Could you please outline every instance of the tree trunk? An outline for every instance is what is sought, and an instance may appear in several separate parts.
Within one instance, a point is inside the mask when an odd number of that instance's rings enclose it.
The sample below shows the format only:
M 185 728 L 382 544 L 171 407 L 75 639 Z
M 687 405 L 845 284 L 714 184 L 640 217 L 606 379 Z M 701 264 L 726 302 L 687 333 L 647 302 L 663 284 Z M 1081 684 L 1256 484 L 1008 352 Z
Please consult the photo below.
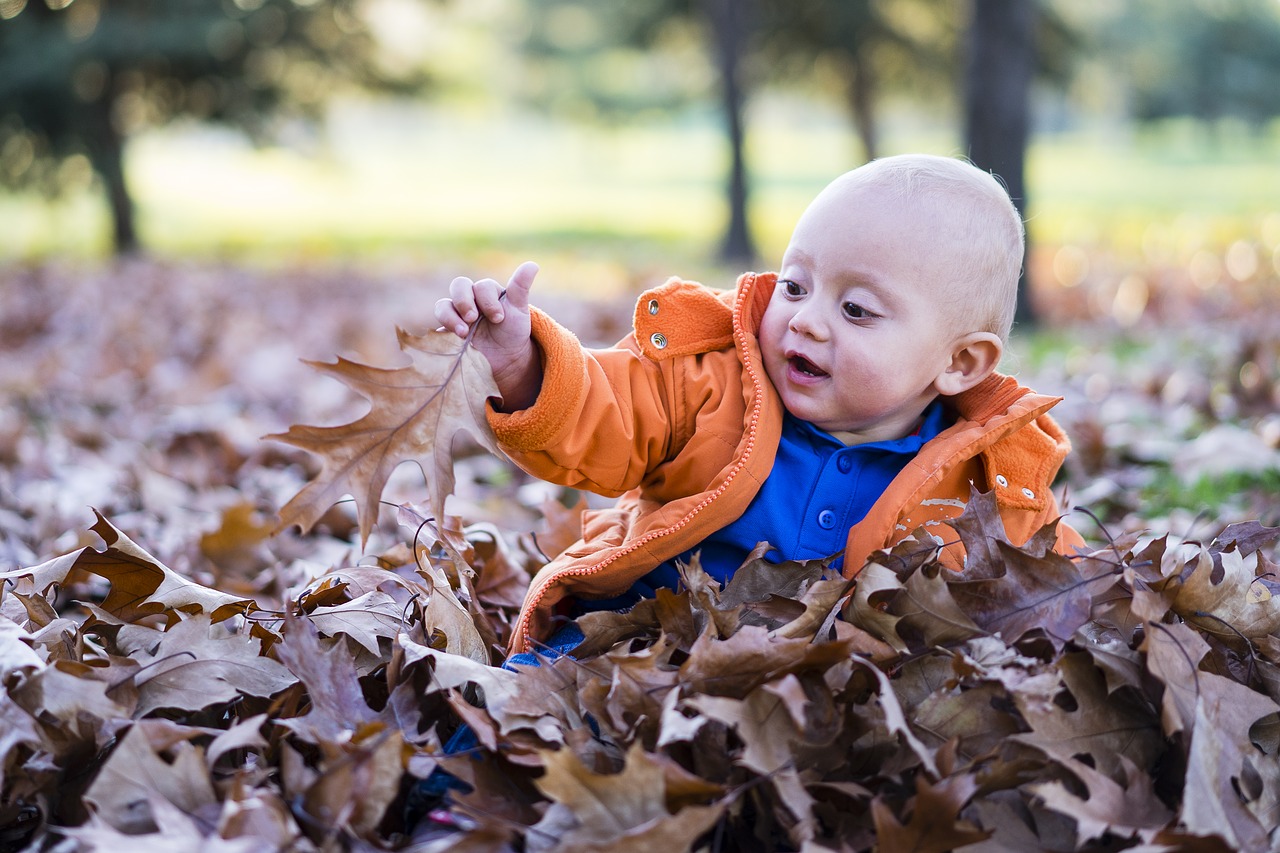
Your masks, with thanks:
M 874 79 L 869 63 L 861 51 L 856 51 L 851 57 L 851 74 L 847 90 L 850 108 L 866 161 L 874 160 L 878 155 L 878 134 L 874 106 Z
M 124 139 L 112 121 L 112 100 L 108 94 L 85 106 L 86 122 L 84 137 L 92 167 L 104 183 L 112 224 L 113 251 L 118 256 L 134 254 L 140 251 L 140 244 L 136 230 L 133 201 L 127 183 L 124 167 Z
M 745 158 L 744 94 L 741 77 L 741 62 L 749 32 L 750 3 L 746 0 L 706 0 L 707 16 L 715 38 L 717 64 L 720 72 L 722 104 L 725 115 L 731 162 L 727 185 L 727 198 L 729 209 L 728 229 L 720 253 L 723 260 L 744 264 L 753 263 L 756 254 L 748 222 L 748 182 Z
M 1027 207 L 1024 180 L 1024 167 L 1029 134 L 1030 86 L 1035 68 L 1035 0 L 973 0 L 972 17 L 968 33 L 968 59 L 965 80 L 965 131 L 969 158 L 976 165 L 1001 177 L 1025 221 Z M 1037 317 L 1030 299 L 1025 261 L 1019 287 L 1017 322 L 1027 326 L 1035 325 Z

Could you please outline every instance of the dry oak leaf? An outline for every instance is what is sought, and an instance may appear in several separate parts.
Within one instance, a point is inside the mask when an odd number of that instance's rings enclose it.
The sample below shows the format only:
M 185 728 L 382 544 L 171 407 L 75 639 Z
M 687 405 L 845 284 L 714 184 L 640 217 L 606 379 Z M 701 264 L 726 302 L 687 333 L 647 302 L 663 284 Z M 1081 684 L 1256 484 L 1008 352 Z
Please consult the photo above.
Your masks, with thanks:
M 170 763 L 155 753 L 142 729 L 134 726 L 120 739 L 84 796 L 112 826 L 123 832 L 146 833 L 157 825 L 150 807 L 154 799 L 164 799 L 190 816 L 202 811 L 217 815 L 218 803 L 211 776 L 205 762 L 203 750 L 184 742 L 176 745 L 174 760 Z
M 1198 692 L 1190 748 L 1188 753 L 1180 816 L 1182 825 L 1196 834 L 1220 836 L 1234 850 L 1258 850 L 1275 849 L 1268 840 L 1274 825 L 1273 820 L 1264 825 L 1240 796 L 1247 757 L 1261 755 L 1249 741 L 1250 728 L 1259 720 L 1280 710 L 1272 699 L 1230 679 L 1200 671 L 1196 679 Z
M 1084 578 L 1070 559 L 1051 552 L 1041 558 L 1000 540 L 989 544 L 988 556 L 992 561 L 978 579 L 970 579 L 972 564 L 967 562 L 963 575 L 949 583 L 952 598 L 962 611 L 984 630 L 1000 633 L 1006 642 L 1015 642 L 1030 630 L 1042 629 L 1058 648 L 1089 620 L 1095 590 L 1114 581 L 1110 578 Z M 999 566 L 995 577 L 990 571 Z
M 1155 781 L 1150 773 L 1123 759 L 1121 764 L 1125 774 L 1125 784 L 1121 784 L 1081 761 L 1060 757 L 1058 762 L 1081 781 L 1086 789 L 1087 797 L 1083 799 L 1075 795 L 1059 780 L 1029 785 L 1028 790 L 1037 795 L 1047 808 L 1075 819 L 1077 826 L 1077 845 L 1081 846 L 1110 832 L 1127 838 L 1166 827 L 1174 816 L 1160 800 L 1154 790 Z
M 1261 552 L 1255 552 L 1247 559 L 1236 549 L 1219 554 L 1222 575 L 1221 580 L 1215 581 L 1214 562 L 1208 551 L 1202 551 L 1199 559 L 1178 588 L 1172 604 L 1174 610 L 1206 633 L 1228 638 L 1241 634 L 1252 640 L 1280 632 L 1280 597 L 1274 596 L 1262 577 L 1264 561 Z
M 716 823 L 723 811 L 723 805 L 688 805 L 672 813 L 667 805 L 672 793 L 664 764 L 645 753 L 638 743 L 630 746 L 622 772 L 615 774 L 598 774 L 583 765 L 571 749 L 541 753 L 546 773 L 534 783 L 553 803 L 539 823 L 531 827 L 526 842 L 530 851 L 609 851 L 613 853 L 693 849 L 693 842 Z
M 486 359 L 451 332 L 437 331 L 418 336 L 397 327 L 398 345 L 413 359 L 408 366 L 390 369 L 373 367 L 339 357 L 334 363 L 307 362 L 310 366 L 337 379 L 370 400 L 370 412 L 350 424 L 332 427 L 294 425 L 285 433 L 266 436 L 317 454 L 322 460 L 322 472 L 295 495 L 280 512 L 280 527 L 298 524 L 305 532 L 335 503 L 349 493 L 354 497 L 362 542 L 367 541 L 375 523 L 382 491 L 392 471 L 404 460 L 421 460 L 430 483 L 430 505 L 436 519 L 445 519 L 445 499 L 453 491 L 452 444 L 457 433 L 467 432 L 494 454 L 502 455 L 486 422 L 485 409 L 487 398 L 500 396 Z
M 1091 755 L 1097 768 L 1114 779 L 1125 778 L 1122 758 L 1139 767 L 1152 767 L 1164 746 L 1163 735 L 1157 720 L 1145 708 L 1124 700 L 1121 694 L 1107 693 L 1104 674 L 1095 667 L 1087 654 L 1077 652 L 1063 655 L 1056 664 L 1064 684 L 1074 700 L 1074 710 L 1067 710 L 1055 703 L 1044 703 L 1040 688 L 1029 694 L 1015 690 L 1012 698 L 1032 731 L 1011 738 L 1040 750 L 1050 757 Z
M 100 609 L 128 623 L 144 616 L 163 613 L 170 627 L 181 618 L 174 610 L 190 614 L 207 613 L 215 622 L 258 609 L 254 602 L 198 584 L 169 569 L 94 510 L 97 521 L 90 529 L 101 537 L 107 547 L 102 551 L 84 548 L 34 567 L 15 570 L 0 574 L 0 581 L 12 581 L 19 592 L 44 593 L 51 585 L 63 583 L 74 568 L 87 571 L 107 579 L 111 588 Z
M 100 608 L 128 623 L 144 616 L 163 613 L 169 626 L 176 624 L 180 618 L 174 610 L 190 614 L 205 613 L 215 622 L 258 609 L 253 601 L 224 593 L 194 582 L 171 570 L 121 532 L 95 510 L 97 522 L 90 528 L 106 542 L 107 548 L 102 553 L 86 547 L 79 552 L 74 566 L 106 578 L 112 587 Z
M 337 638 L 326 646 L 321 640 L 314 624 L 308 618 L 293 615 L 286 607 L 285 614 L 285 635 L 283 641 L 275 645 L 273 651 L 281 663 L 306 686 L 311 706 L 303 717 L 277 718 L 276 723 L 289 729 L 302 739 L 317 744 L 333 741 L 344 741 L 363 724 L 375 722 L 377 717 L 366 701 L 358 679 L 354 656 L 344 640 Z
M 952 776 L 931 784 L 923 775 L 916 775 L 916 793 L 910 819 L 905 823 L 900 822 L 881 796 L 871 802 L 872 815 L 875 822 L 877 849 L 883 853 L 946 853 L 959 847 L 980 842 L 991 836 L 992 832 L 980 829 L 968 821 L 960 818 L 960 811 L 978 790 L 978 783 L 972 775 Z
M 161 708 L 197 711 L 216 705 L 231 702 L 245 695 L 268 697 L 278 694 L 298 680 L 281 663 L 261 655 L 261 641 L 247 633 L 230 633 L 213 629 L 208 616 L 198 615 L 184 620 L 163 634 L 153 649 L 135 653 L 136 661 L 145 668 L 134 677 L 138 693 L 137 717 Z

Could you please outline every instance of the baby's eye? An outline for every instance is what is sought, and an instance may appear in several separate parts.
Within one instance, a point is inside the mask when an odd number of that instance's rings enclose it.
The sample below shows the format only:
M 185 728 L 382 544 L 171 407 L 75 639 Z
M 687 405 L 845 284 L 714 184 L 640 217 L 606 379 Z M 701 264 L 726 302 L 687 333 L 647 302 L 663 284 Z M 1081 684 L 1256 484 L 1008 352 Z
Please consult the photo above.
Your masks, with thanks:
M 870 318 L 872 314 L 858 304 L 850 302 L 845 302 L 842 306 L 843 312 L 847 318 L 857 320 Z
M 782 288 L 785 295 L 795 297 L 803 295 L 803 290 L 799 284 L 791 280 L 783 280 L 778 283 Z

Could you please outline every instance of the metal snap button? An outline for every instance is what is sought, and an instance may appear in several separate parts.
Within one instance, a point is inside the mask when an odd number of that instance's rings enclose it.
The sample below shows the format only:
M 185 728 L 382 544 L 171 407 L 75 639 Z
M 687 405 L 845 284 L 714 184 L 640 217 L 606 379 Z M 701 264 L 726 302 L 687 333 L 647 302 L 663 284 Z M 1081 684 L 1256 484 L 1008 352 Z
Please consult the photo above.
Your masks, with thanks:
M 1027 488 L 1023 488 L 1022 493 L 1029 499 L 1035 499 L 1035 493 L 1031 489 Z
M 658 314 L 659 310 L 659 302 L 655 299 L 649 301 L 648 306 L 648 310 L 650 315 L 654 315 Z
M 662 333 L 654 333 L 651 337 L 651 342 L 656 348 L 661 349 L 665 348 L 667 345 L 667 339 Z
M 1003 475 L 997 475 L 996 480 L 997 484 L 1001 487 L 1008 487 L 1008 482 L 1007 478 Z

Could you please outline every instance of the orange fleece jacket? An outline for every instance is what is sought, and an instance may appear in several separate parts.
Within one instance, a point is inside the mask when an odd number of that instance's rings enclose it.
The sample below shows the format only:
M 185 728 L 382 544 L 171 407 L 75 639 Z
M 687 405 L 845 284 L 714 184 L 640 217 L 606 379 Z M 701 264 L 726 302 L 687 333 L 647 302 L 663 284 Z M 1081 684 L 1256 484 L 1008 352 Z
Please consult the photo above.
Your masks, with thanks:
M 614 507 L 586 514 L 582 539 L 547 564 L 533 579 L 513 635 L 511 651 L 528 651 L 532 640 L 549 637 L 554 609 L 567 595 L 590 598 L 616 596 L 657 565 L 698 545 L 707 535 L 739 517 L 771 471 L 780 436 L 784 407 L 763 370 L 756 331 L 777 279 L 773 274 L 746 274 L 733 291 L 718 291 L 676 278 L 639 297 L 633 333 L 612 349 L 588 350 L 544 313 L 534 310 L 533 337 L 543 354 L 544 378 L 539 397 L 530 408 L 512 413 L 488 412 L 500 444 L 522 468 L 540 479 L 619 499 Z M 1010 377 L 993 374 L 976 387 L 947 401 L 957 421 L 923 448 L 890 485 L 861 522 L 849 529 L 844 562 L 846 574 L 855 575 L 874 551 L 892 546 L 922 526 L 944 540 L 943 564 L 959 570 L 965 553 L 948 523 L 962 512 L 972 489 L 993 490 L 1010 540 L 1019 544 L 1061 515 L 1049 488 L 1070 447 L 1066 435 L 1046 413 L 1061 399 L 1036 394 Z M 1083 540 L 1069 526 L 1060 523 L 1058 549 L 1066 553 Z

